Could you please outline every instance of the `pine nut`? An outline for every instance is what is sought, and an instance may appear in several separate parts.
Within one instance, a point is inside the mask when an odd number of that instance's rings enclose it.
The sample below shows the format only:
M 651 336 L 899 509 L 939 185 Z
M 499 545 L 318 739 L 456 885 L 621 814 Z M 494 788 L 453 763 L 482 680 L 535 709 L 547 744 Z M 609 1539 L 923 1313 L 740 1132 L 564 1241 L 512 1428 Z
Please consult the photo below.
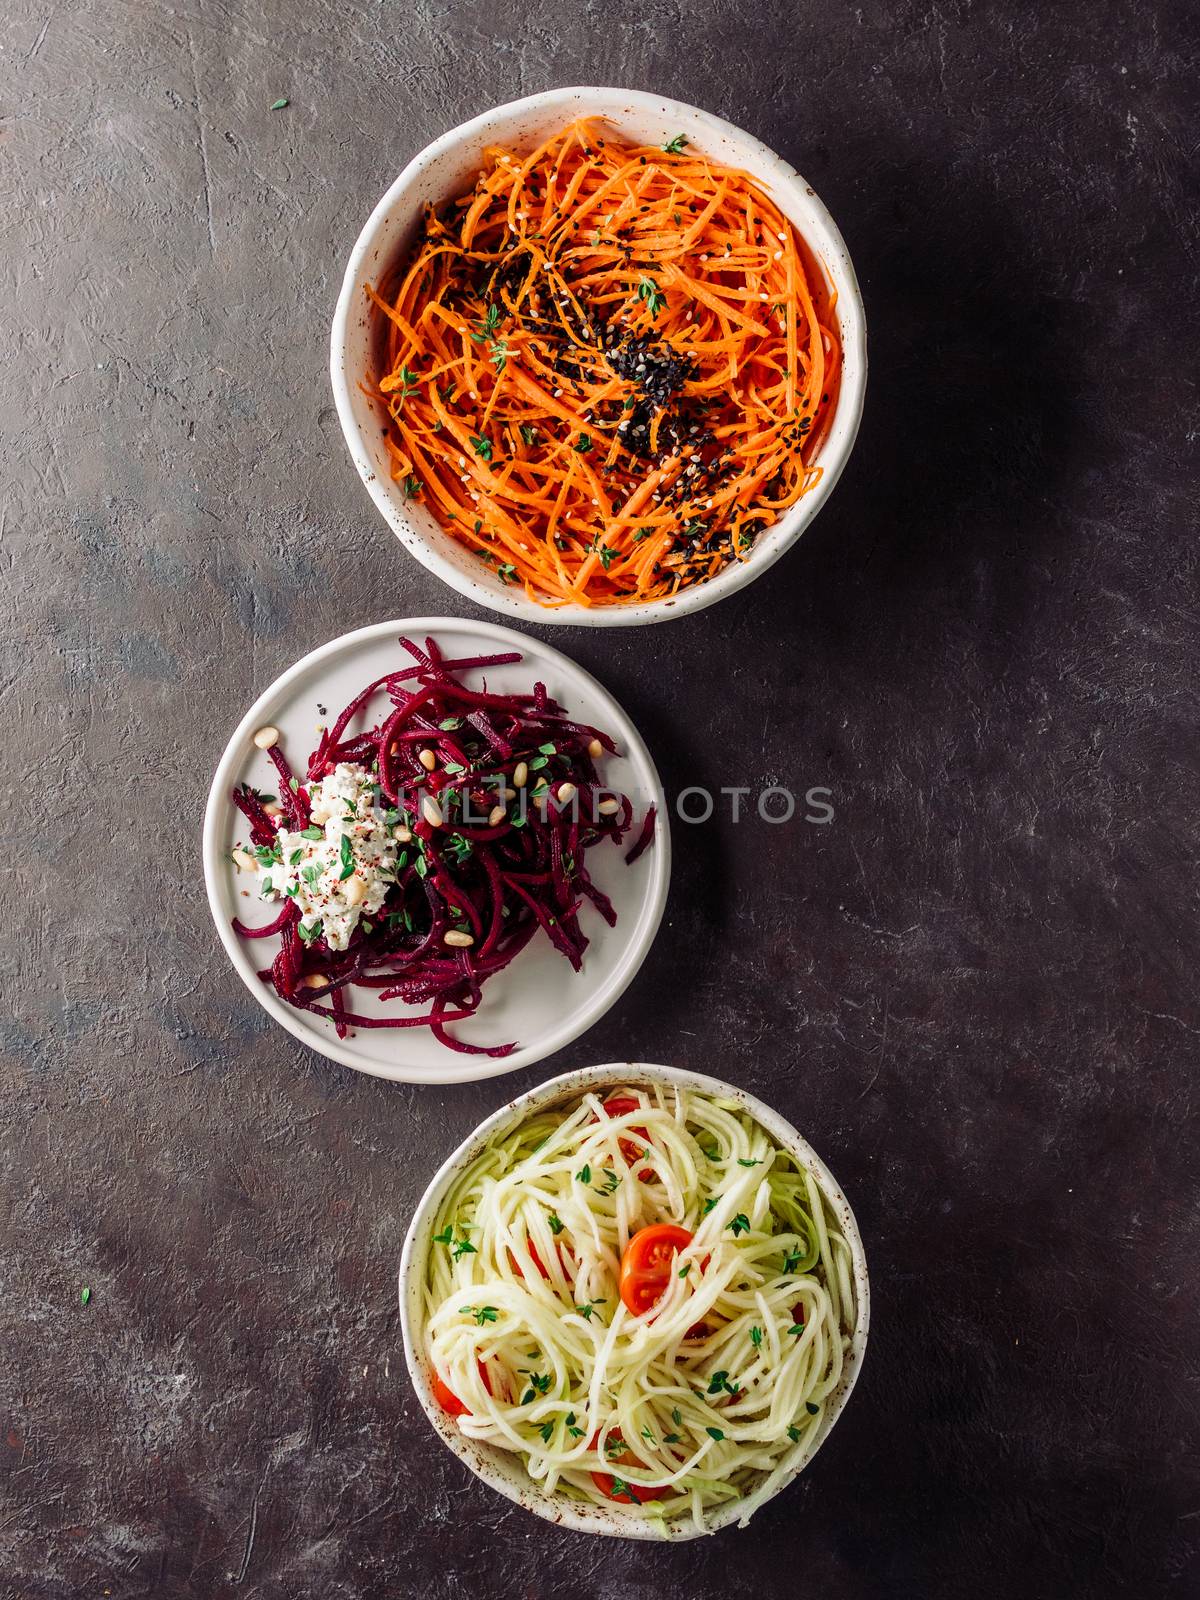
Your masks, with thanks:
M 611 799 L 601 801 L 597 808 L 599 814 L 606 815 L 610 815 L 615 813 L 620 809 L 619 802 Z
M 278 743 L 280 736 L 279 731 L 276 727 L 268 725 L 259 729 L 253 736 L 253 742 L 259 749 L 266 750 L 271 748 Z
M 437 767 L 437 759 L 434 751 L 430 748 L 426 747 L 419 752 L 418 759 L 420 763 L 427 771 L 431 772 Z
M 488 821 L 488 826 L 493 828 L 498 826 L 504 819 L 506 813 L 503 805 L 496 805 L 489 814 Z
M 356 875 L 352 875 L 345 883 L 344 896 L 347 903 L 352 906 L 359 905 L 367 898 L 367 887 L 363 880 Z
M 427 795 L 422 798 L 422 814 L 427 823 L 432 827 L 437 828 L 443 825 L 443 813 L 437 801 Z
M 254 871 L 257 864 L 253 856 L 240 847 L 233 849 L 232 855 L 234 862 L 239 871 Z
M 576 786 L 570 782 L 563 782 L 558 786 L 557 793 L 557 798 L 560 803 L 564 805 L 569 803 L 575 796 L 577 792 Z
M 319 802 L 313 805 L 310 810 L 310 821 L 313 825 L 322 826 L 329 820 L 330 813 L 324 805 Z
M 275 817 L 282 814 L 282 808 L 278 802 L 273 801 L 265 803 L 263 809 L 268 816 Z
M 393 829 L 393 836 L 395 840 L 401 843 L 409 843 L 412 839 L 412 832 L 406 825 L 399 825 Z
M 307 989 L 315 989 L 325 987 L 327 980 L 324 976 L 314 973 L 310 973 L 301 978 L 300 983 L 300 987 Z
M 593 738 L 588 745 L 588 754 L 593 759 L 598 759 L 604 754 L 604 747 L 598 738 Z
M 467 932 L 455 929 L 450 929 L 443 935 L 443 941 L 446 946 L 465 949 L 474 945 L 474 936 Z
M 524 787 L 528 780 L 529 771 L 527 763 L 524 761 L 519 762 L 514 770 L 512 781 L 515 788 L 520 789 Z

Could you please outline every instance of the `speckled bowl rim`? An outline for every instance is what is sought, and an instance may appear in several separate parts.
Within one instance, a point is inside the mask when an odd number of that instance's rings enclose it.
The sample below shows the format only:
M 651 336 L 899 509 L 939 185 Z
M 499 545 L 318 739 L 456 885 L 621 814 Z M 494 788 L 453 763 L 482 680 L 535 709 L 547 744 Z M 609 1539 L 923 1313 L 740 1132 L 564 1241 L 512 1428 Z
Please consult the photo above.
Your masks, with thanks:
M 351 458 L 375 504 L 406 549 L 429 570 L 470 600 L 514 617 L 543 624 L 600 627 L 649 625 L 689 615 L 741 590 L 778 561 L 813 520 L 832 492 L 852 452 L 863 410 L 867 371 L 865 309 L 849 251 L 832 217 L 809 184 L 765 144 L 729 122 L 692 105 L 645 92 L 616 88 L 576 86 L 556 89 L 500 105 L 444 133 L 413 158 L 382 197 L 363 228 L 350 255 L 333 318 L 330 343 L 331 380 L 337 412 Z M 582 114 L 611 119 L 619 127 L 622 106 L 660 119 L 665 130 L 684 132 L 708 153 L 747 169 L 767 185 L 776 203 L 794 222 L 836 289 L 844 365 L 835 411 L 817 458 L 824 470 L 820 481 L 756 541 L 750 556 L 705 584 L 685 589 L 672 599 L 626 607 L 541 606 L 485 570 L 470 575 L 434 546 L 388 473 L 377 471 L 351 396 L 366 373 L 348 362 L 353 318 L 362 312 L 365 284 L 377 276 L 373 252 L 397 210 L 416 211 L 422 178 L 431 165 L 457 146 L 483 145 L 512 136 L 513 124 L 530 115 L 559 110 L 564 122 Z
M 865 1352 L 870 1320 L 870 1290 L 865 1253 L 856 1218 L 831 1171 L 797 1130 L 777 1112 L 744 1089 L 686 1069 L 648 1063 L 609 1063 L 565 1072 L 524 1093 L 494 1112 L 447 1158 L 433 1178 L 415 1212 L 403 1246 L 398 1279 L 399 1309 L 406 1361 L 417 1396 L 437 1434 L 476 1476 L 521 1507 L 551 1522 L 582 1532 L 658 1542 L 676 1542 L 700 1536 L 690 1522 L 664 1526 L 631 1523 L 618 1512 L 542 1494 L 509 1453 L 467 1439 L 434 1399 L 421 1330 L 423 1325 L 422 1290 L 434 1219 L 448 1188 L 498 1131 L 579 1092 L 601 1086 L 670 1084 L 736 1101 L 815 1176 L 825 1198 L 834 1209 L 850 1248 L 859 1316 L 840 1383 L 811 1448 L 795 1447 L 795 1465 L 774 1493 L 788 1486 L 812 1459 L 835 1425 L 856 1383 Z M 713 1513 L 706 1535 L 736 1524 L 741 1513 L 740 1501 Z

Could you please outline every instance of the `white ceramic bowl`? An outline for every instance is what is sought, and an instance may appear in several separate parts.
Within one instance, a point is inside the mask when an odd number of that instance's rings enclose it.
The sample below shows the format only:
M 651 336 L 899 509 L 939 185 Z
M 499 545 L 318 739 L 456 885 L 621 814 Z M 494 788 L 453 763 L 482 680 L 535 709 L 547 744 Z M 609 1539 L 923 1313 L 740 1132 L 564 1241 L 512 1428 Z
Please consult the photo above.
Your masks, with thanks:
M 859 1316 L 840 1385 L 832 1397 L 821 1428 L 809 1449 L 797 1446 L 781 1490 L 807 1465 L 833 1428 L 856 1382 L 865 1351 L 870 1317 L 869 1285 L 864 1248 L 852 1210 L 830 1170 L 797 1131 L 776 1112 L 748 1092 L 710 1077 L 663 1065 L 610 1063 L 569 1072 L 538 1086 L 499 1109 L 448 1157 L 432 1180 L 415 1213 L 406 1238 L 399 1271 L 399 1305 L 406 1360 L 418 1398 L 437 1433 L 472 1472 L 509 1499 L 545 1519 L 577 1531 L 648 1540 L 684 1540 L 698 1536 L 690 1523 L 662 1527 L 623 1516 L 618 1510 L 543 1494 L 531 1481 L 518 1458 L 505 1451 L 468 1439 L 434 1399 L 425 1342 L 422 1292 L 434 1222 L 447 1189 L 477 1157 L 497 1131 L 517 1125 L 534 1114 L 589 1089 L 621 1085 L 677 1084 L 687 1089 L 730 1098 L 739 1104 L 812 1173 L 834 1212 L 850 1248 Z M 736 1523 L 742 1511 L 736 1502 L 711 1514 L 708 1533 Z
M 867 366 L 864 308 L 851 259 L 835 223 L 810 186 L 790 166 L 758 140 L 705 110 L 651 94 L 618 88 L 574 87 L 553 90 L 500 106 L 443 134 L 412 160 L 375 207 L 350 255 L 331 330 L 331 377 L 337 409 L 351 457 L 379 510 L 407 549 L 436 575 L 472 601 L 529 621 L 587 626 L 625 626 L 663 621 L 696 612 L 743 588 L 775 563 L 807 527 L 831 493 L 853 447 L 863 407 Z M 836 293 L 844 366 L 834 414 L 815 459 L 824 468 L 821 480 L 756 541 L 750 555 L 708 583 L 684 589 L 673 599 L 629 607 L 541 607 L 502 581 L 439 527 L 432 513 L 417 502 L 405 501 L 391 474 L 379 413 L 361 389 L 373 370 L 377 323 L 365 294 L 365 285 L 377 283 L 413 242 L 427 201 L 439 203 L 468 189 L 480 169 L 482 148 L 495 141 L 526 150 L 570 121 L 583 115 L 604 119 L 633 141 L 660 145 L 680 132 L 705 155 L 750 172 L 794 223 Z
M 214 776 L 204 824 L 203 857 L 209 903 L 221 940 L 238 974 L 257 1002 L 298 1040 L 346 1066 L 393 1080 L 426 1083 L 458 1082 L 500 1074 L 530 1065 L 575 1039 L 615 1003 L 640 968 L 660 924 L 668 890 L 671 852 L 667 808 L 654 763 L 634 725 L 600 683 L 555 649 L 499 625 L 449 618 L 417 618 L 374 625 L 334 640 L 297 662 L 260 696 L 236 730 Z M 508 967 L 485 985 L 478 1013 L 451 1030 L 470 1044 L 518 1040 L 520 1048 L 502 1059 L 456 1053 L 439 1043 L 427 1028 L 353 1030 L 340 1041 L 328 1020 L 288 1005 L 256 975 L 275 956 L 278 940 L 241 940 L 230 925 L 235 913 L 250 925 L 268 923 L 278 905 L 243 895 L 249 881 L 237 874 L 229 853 L 248 833 L 229 795 L 237 782 L 275 791 L 279 778 L 265 753 L 255 748 L 252 734 L 263 725 L 277 726 L 294 770 L 303 770 L 323 707 L 334 717 L 364 686 L 407 659 L 397 641 L 402 633 L 419 641 L 434 635 L 450 656 L 464 657 L 520 650 L 522 663 L 463 675 L 476 688 L 484 677 L 500 693 L 529 688 L 537 678 L 579 719 L 612 733 L 619 750 L 604 761 L 605 782 L 632 797 L 638 821 L 650 802 L 659 808 L 654 842 L 632 866 L 625 866 L 622 852 L 604 843 L 588 853 L 589 872 L 617 909 L 617 925 L 611 929 L 590 905 L 580 915 L 590 942 L 579 974 L 539 934 Z M 355 990 L 353 1009 L 394 1017 L 406 1009 L 395 1001 L 383 1006 L 372 991 Z

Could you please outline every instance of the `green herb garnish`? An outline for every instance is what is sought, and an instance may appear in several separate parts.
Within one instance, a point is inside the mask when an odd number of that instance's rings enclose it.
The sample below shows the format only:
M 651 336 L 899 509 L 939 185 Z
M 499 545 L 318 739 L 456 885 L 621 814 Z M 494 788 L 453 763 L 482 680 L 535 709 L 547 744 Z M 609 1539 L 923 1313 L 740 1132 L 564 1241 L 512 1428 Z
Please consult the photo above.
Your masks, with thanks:
M 460 1314 L 472 1316 L 477 1324 L 481 1326 L 485 1323 L 495 1323 L 498 1318 L 498 1312 L 495 1307 L 486 1305 L 478 1308 L 468 1306 L 460 1308 Z
M 652 278 L 644 278 L 640 280 L 637 292 L 637 298 L 646 304 L 652 318 L 656 318 L 659 312 L 666 304 L 666 296 L 657 286 Z

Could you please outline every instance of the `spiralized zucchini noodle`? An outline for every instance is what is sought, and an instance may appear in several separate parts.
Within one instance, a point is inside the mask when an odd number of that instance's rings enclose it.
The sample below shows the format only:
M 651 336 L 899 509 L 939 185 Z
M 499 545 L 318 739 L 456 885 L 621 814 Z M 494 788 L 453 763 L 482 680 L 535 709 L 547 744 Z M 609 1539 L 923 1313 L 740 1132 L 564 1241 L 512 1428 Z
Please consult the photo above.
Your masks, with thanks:
M 435 1396 L 466 1436 L 520 1456 L 533 1484 L 546 1494 L 603 1505 L 637 1521 L 688 1518 L 703 1532 L 713 1511 L 740 1500 L 742 1525 L 808 1457 L 839 1389 L 857 1318 L 850 1247 L 814 1175 L 735 1102 L 671 1085 L 589 1091 L 497 1135 L 448 1190 L 435 1222 L 424 1289 L 424 1340 Z

